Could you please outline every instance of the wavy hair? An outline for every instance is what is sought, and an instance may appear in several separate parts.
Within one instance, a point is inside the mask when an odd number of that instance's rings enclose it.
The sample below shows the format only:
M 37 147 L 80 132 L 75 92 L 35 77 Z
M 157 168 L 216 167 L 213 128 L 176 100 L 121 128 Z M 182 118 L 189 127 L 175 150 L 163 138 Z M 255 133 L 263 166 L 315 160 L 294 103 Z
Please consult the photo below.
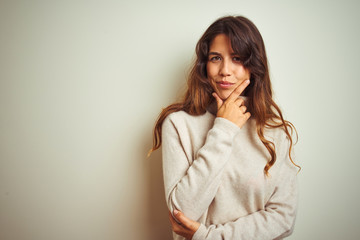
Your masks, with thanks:
M 284 120 L 281 110 L 272 98 L 272 89 L 269 74 L 268 63 L 264 43 L 261 35 L 256 26 L 248 19 L 242 16 L 227 16 L 218 19 L 209 26 L 196 45 L 196 58 L 188 77 L 187 84 L 187 89 L 182 101 L 170 105 L 162 110 L 155 124 L 153 135 L 153 146 L 149 153 L 157 149 L 161 146 L 161 131 L 163 122 L 168 115 L 174 112 L 180 111 L 184 111 L 191 115 L 201 115 L 205 113 L 207 108 L 214 99 L 211 94 L 214 91 L 208 80 L 206 66 L 208 59 L 209 48 L 212 40 L 219 34 L 226 34 L 229 38 L 234 52 L 238 54 L 244 67 L 250 71 L 250 85 L 244 90 L 244 95 L 248 97 L 248 110 L 256 121 L 257 134 L 271 156 L 263 170 L 267 176 L 269 171 L 276 161 L 275 143 L 265 138 L 264 133 L 265 127 L 274 128 L 283 128 L 290 142 L 289 153 L 289 157 L 291 162 L 300 169 L 300 168 L 292 159 L 292 150 L 293 142 L 292 137 L 294 130 L 297 138 L 297 133 L 295 128 L 291 122 Z

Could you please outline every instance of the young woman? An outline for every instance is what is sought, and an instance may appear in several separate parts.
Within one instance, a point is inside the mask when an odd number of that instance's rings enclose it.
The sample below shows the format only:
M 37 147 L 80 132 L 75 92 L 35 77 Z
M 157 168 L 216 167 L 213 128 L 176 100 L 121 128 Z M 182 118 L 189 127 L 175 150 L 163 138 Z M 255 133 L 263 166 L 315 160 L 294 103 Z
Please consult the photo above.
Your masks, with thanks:
M 197 44 L 196 49 L 197 58 L 188 77 L 188 88 L 183 100 L 169 106 L 162 111 L 155 125 L 153 151 L 162 146 L 163 168 L 166 198 L 175 239 L 208 239 L 212 240 L 223 239 L 239 240 L 262 239 L 282 239 L 292 233 L 297 209 L 297 173 L 299 168 L 293 161 L 291 152 L 293 144 L 292 135 L 294 128 L 292 124 L 284 119 L 278 106 L 273 99 L 266 54 L 263 40 L 256 26 L 247 18 L 239 16 L 235 17 L 230 16 L 218 19 L 207 29 Z

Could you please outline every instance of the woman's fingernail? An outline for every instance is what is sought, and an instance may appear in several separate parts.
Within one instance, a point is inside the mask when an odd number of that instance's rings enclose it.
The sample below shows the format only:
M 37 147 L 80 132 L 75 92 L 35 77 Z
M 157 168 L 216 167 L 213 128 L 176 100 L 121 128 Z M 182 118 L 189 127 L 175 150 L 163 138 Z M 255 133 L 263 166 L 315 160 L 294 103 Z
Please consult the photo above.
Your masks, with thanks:
M 179 211 L 175 209 L 174 212 L 175 216 L 176 215 L 180 212 Z

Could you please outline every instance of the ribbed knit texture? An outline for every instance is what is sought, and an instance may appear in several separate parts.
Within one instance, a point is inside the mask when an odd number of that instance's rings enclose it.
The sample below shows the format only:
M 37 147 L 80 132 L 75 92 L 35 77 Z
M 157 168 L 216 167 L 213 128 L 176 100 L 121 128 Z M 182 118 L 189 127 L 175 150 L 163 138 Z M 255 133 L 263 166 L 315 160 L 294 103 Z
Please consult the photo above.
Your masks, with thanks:
M 222 240 L 281 239 L 292 233 L 296 215 L 297 203 L 297 169 L 291 162 L 288 155 L 289 141 L 283 129 L 266 129 L 265 134 L 266 138 L 274 142 L 276 148 L 277 160 L 274 166 L 270 169 L 268 178 L 264 173 L 264 168 L 270 157 L 268 152 L 257 135 L 255 121 L 250 118 L 241 129 L 226 119 L 217 117 L 209 112 L 199 116 L 193 116 L 181 111 L 169 115 L 165 120 L 162 127 L 162 150 L 164 181 L 167 206 L 172 213 L 175 208 L 182 211 L 186 216 L 201 223 L 200 227 L 193 237 L 193 240 Z M 180 240 L 186 239 L 173 233 L 174 239 Z

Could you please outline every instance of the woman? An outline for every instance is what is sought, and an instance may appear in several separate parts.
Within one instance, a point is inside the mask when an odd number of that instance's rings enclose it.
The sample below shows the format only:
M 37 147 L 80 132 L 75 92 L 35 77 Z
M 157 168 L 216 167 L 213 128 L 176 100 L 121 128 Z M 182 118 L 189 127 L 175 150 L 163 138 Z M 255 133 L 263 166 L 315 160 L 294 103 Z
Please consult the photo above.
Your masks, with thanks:
M 297 190 L 296 177 L 299 167 L 292 161 L 292 135 L 294 128 L 291 123 L 283 119 L 282 112 L 272 98 L 272 92 L 265 49 L 261 35 L 255 25 L 245 17 L 234 17 L 230 16 L 218 19 L 207 29 L 197 44 L 196 49 L 197 57 L 189 76 L 187 91 L 182 102 L 170 105 L 162 111 L 155 125 L 153 150 L 158 149 L 162 143 L 163 168 L 166 198 L 175 239 L 274 239 L 282 239 L 292 233 L 297 209 Z

